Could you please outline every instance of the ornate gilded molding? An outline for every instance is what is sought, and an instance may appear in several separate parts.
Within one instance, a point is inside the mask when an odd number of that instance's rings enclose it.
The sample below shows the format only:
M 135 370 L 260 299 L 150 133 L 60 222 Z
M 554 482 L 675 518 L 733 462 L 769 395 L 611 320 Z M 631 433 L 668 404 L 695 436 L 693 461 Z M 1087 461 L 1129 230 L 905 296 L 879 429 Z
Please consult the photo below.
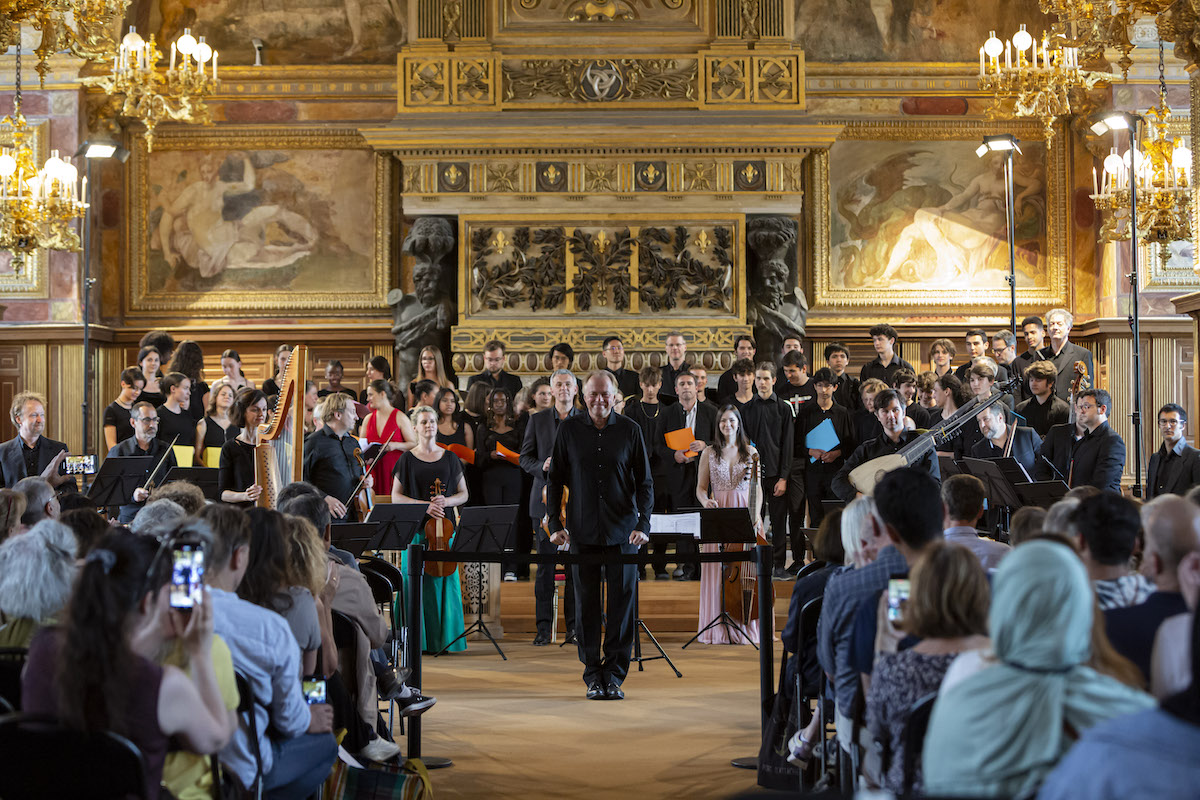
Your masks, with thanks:
M 0 295 L 14 299 L 39 299 L 48 297 L 48 274 L 49 252 L 39 249 L 29 254 L 19 276 L 14 272 L 11 265 L 11 253 L 0 250 Z M 29 123 L 29 141 L 36 165 L 44 163 L 48 155 L 49 123 L 46 119 Z M 9 127 L 0 132 L 0 147 L 12 147 L 14 143 Z M 65 253 L 61 257 L 76 259 L 75 253 Z

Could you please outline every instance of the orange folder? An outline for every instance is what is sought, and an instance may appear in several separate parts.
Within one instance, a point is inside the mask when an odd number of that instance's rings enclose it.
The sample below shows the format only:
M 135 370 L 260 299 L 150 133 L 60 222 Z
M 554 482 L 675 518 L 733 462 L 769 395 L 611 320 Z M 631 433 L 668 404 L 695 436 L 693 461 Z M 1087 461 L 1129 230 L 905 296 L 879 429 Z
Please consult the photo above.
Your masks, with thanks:
M 438 446 L 448 450 L 453 453 L 466 463 L 474 465 L 475 461 L 475 451 L 459 444 L 452 444 L 448 445 L 438 442 Z
M 687 428 L 677 430 L 668 432 L 665 435 L 666 444 L 673 450 L 679 451 L 688 449 L 692 443 L 696 440 L 692 430 Z M 697 453 L 689 450 L 686 455 L 687 458 L 696 457 Z
M 496 452 L 500 455 L 507 461 L 515 466 L 519 466 L 519 453 L 514 452 L 497 441 L 497 447 Z

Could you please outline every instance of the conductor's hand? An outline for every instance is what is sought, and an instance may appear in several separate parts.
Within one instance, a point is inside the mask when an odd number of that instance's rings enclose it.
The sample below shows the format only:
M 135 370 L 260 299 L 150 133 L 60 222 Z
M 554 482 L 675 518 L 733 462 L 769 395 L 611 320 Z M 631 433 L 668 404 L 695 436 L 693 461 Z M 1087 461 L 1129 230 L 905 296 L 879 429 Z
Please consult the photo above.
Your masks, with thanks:
M 555 533 L 550 534 L 549 538 L 551 542 L 557 546 L 562 547 L 569 544 L 569 532 L 564 528 Z
M 340 519 L 346 516 L 346 506 L 334 497 L 332 496 L 326 496 L 325 500 L 332 516 L 336 519 Z
M 149 497 L 149 493 L 145 488 L 139 487 L 134 490 L 132 499 L 136 503 L 144 502 Z
M 630 533 L 629 540 L 630 545 L 639 545 L 646 544 L 649 540 L 648 535 L 638 530 L 634 530 Z

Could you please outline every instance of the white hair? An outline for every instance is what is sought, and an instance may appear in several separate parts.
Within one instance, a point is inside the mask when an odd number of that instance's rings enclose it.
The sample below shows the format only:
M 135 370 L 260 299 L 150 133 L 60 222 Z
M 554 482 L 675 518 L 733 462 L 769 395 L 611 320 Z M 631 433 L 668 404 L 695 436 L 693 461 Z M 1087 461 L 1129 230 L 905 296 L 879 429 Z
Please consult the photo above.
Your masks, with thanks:
M 180 505 L 174 501 L 166 498 L 160 498 L 149 503 L 138 512 L 129 527 L 134 534 L 155 536 L 173 529 L 179 523 L 188 517 L 186 510 Z
M 843 546 L 845 554 L 845 565 L 850 566 L 861 566 L 861 559 L 863 548 L 863 533 L 868 525 L 871 518 L 877 516 L 875 500 L 868 495 L 855 499 L 844 508 L 841 519 L 841 533 Z
M 76 571 L 75 561 L 76 539 L 70 528 L 54 520 L 42 520 L 24 534 L 11 537 L 0 545 L 0 612 L 12 619 L 30 619 L 40 623 L 60 613 L 68 601 Z

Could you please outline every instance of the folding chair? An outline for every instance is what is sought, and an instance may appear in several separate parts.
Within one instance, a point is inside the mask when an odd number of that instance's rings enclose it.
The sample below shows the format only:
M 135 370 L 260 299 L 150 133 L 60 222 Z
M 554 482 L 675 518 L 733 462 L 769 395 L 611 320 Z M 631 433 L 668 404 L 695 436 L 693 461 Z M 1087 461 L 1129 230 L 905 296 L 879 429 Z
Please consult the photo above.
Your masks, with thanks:
M 903 768 L 903 796 L 910 796 L 914 794 L 918 768 L 920 764 L 924 740 L 928 727 L 933 706 L 937 698 L 937 692 L 933 692 L 916 701 L 910 709 L 909 716 L 902 735 L 904 747 L 902 762 Z
M 156 800 L 147 796 L 144 760 L 140 749 L 126 738 L 109 731 L 83 732 L 64 727 L 53 716 L 14 713 L 0 717 L 0 751 L 4 752 L 8 768 L 0 770 L 0 795 L 7 800 L 43 800 L 48 797 L 137 798 Z
M 239 694 L 239 702 L 237 710 L 239 717 L 245 714 L 248 732 L 247 736 L 255 761 L 255 775 L 250 786 L 245 789 L 258 800 L 262 798 L 263 772 L 263 764 L 257 727 L 256 702 L 253 691 L 247 678 L 241 672 L 235 672 L 236 683 Z
M 21 704 L 21 675 L 28 656 L 28 650 L 24 648 L 0 648 L 0 697 L 7 701 L 14 710 L 20 710 Z

